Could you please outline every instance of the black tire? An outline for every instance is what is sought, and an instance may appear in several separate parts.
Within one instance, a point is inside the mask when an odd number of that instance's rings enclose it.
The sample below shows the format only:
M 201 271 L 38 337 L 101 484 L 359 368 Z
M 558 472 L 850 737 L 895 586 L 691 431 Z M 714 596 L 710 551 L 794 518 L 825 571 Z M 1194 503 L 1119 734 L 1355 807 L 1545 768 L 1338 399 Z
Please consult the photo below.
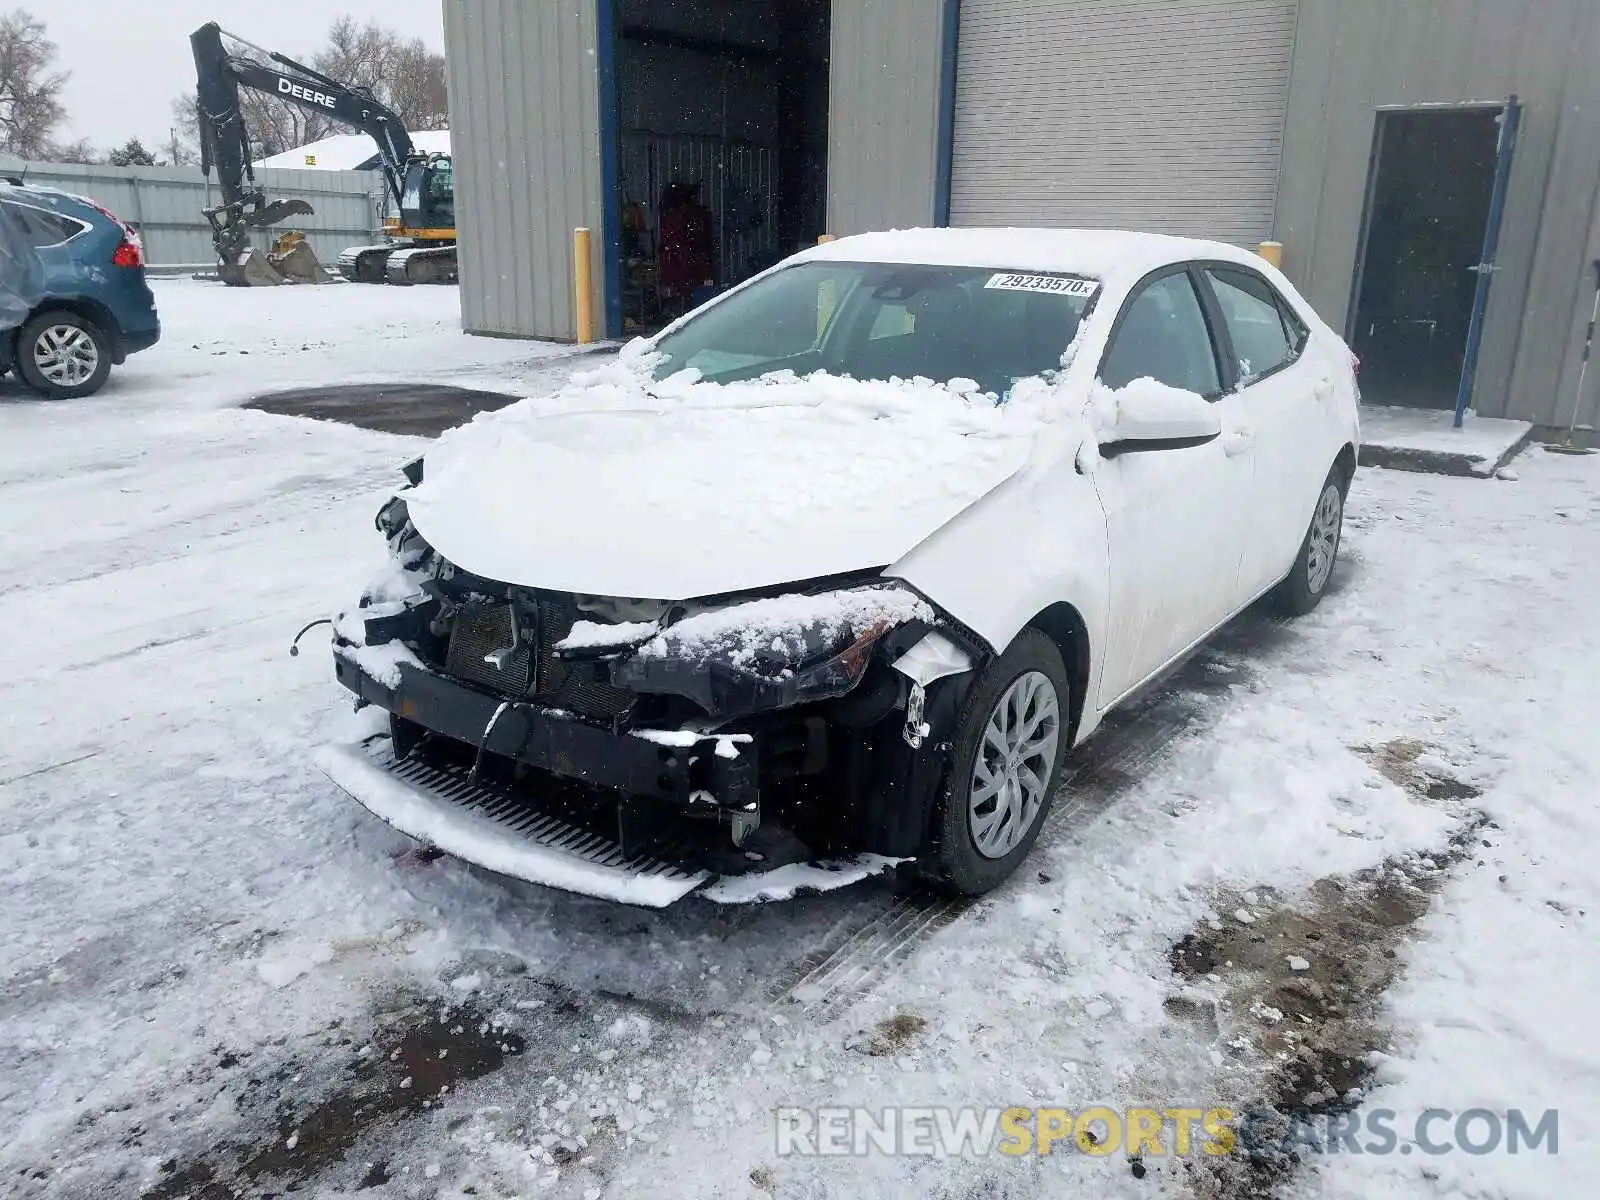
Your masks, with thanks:
M 929 847 L 922 863 L 923 874 L 938 886 L 962 895 L 979 895 L 992 890 L 1012 874 L 1032 848 L 1051 809 L 1053 794 L 1068 747 L 1072 690 L 1061 655 L 1053 640 L 1035 629 L 1025 629 L 1000 658 L 992 662 L 974 684 L 964 706 L 932 824 Z M 989 721 L 1011 686 L 1035 671 L 1050 682 L 1056 701 L 1056 743 L 1045 782 L 1043 800 L 1019 840 L 1003 855 L 990 858 L 979 850 L 972 826 L 972 788 L 975 768 Z
M 48 310 L 35 316 L 24 325 L 19 334 L 16 349 L 16 370 L 28 387 L 49 399 L 74 399 L 90 395 L 100 390 L 108 379 L 112 365 L 113 348 L 110 340 L 97 324 L 78 314 L 67 310 Z M 86 379 L 71 385 L 51 380 L 42 373 L 35 356 L 40 338 L 48 332 L 69 328 L 78 332 L 92 343 L 94 358 L 93 369 Z
M 1320 604 L 1330 585 L 1337 562 L 1337 554 L 1342 541 L 1342 524 L 1349 479 L 1343 467 L 1335 464 L 1320 490 L 1312 518 L 1291 571 L 1278 586 L 1274 598 L 1279 609 L 1287 616 L 1300 616 L 1310 613 Z M 1334 506 L 1331 548 L 1328 544 L 1324 528 L 1329 506 Z M 1325 570 L 1321 569 L 1321 559 L 1324 554 L 1328 560 Z

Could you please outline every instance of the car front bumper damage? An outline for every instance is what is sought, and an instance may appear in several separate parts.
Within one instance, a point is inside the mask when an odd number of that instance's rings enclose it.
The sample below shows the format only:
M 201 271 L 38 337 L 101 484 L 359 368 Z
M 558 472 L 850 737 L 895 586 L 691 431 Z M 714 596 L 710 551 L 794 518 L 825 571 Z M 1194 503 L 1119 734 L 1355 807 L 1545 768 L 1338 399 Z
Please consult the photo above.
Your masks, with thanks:
M 605 727 L 533 702 L 506 700 L 410 660 L 374 667 L 364 646 L 335 643 L 336 677 L 361 703 L 389 714 L 389 730 L 357 743 L 323 747 L 316 762 L 335 783 L 380 819 L 427 845 L 504 875 L 627 904 L 661 908 L 698 889 L 712 899 L 741 902 L 783 898 L 797 889 L 826 892 L 888 869 L 918 853 L 941 770 L 940 736 L 953 719 L 963 678 L 928 679 L 934 745 L 925 750 L 906 737 L 905 712 L 883 697 L 890 670 L 812 716 L 781 712 L 713 732 Z M 838 806 L 837 819 L 869 833 L 821 855 L 763 816 L 763 757 L 782 758 L 815 776 L 816 795 Z M 843 732 L 855 753 L 840 754 L 832 715 L 859 726 Z M 921 694 L 921 684 L 907 678 L 902 689 Z M 806 731 L 798 751 L 792 733 Z M 444 753 L 420 752 L 423 742 Z

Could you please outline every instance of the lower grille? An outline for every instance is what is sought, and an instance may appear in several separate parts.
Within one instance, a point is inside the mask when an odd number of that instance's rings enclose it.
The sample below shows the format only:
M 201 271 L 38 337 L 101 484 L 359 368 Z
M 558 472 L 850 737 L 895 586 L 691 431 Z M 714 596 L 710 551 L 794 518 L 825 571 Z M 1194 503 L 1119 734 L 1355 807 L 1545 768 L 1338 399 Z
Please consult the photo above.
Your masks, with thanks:
M 512 645 L 512 605 L 506 604 L 463 610 L 456 618 L 449 643 L 445 667 L 446 673 L 499 694 L 521 698 L 595 719 L 615 720 L 627 712 L 636 698 L 632 692 L 611 684 L 605 663 L 566 661 L 556 657 L 551 648 L 568 635 L 579 615 L 572 603 L 541 598 L 536 607 L 529 602 L 519 607 L 520 643 L 513 653 L 505 655 L 498 668 L 488 658 Z
M 663 908 L 704 883 L 709 875 L 694 864 L 692 848 L 680 840 L 663 837 L 624 847 L 618 839 L 614 810 L 563 810 L 498 784 L 473 781 L 468 767 L 394 759 L 391 741 L 385 736 L 363 746 L 331 745 L 318 751 L 317 763 L 334 781 L 375 814 L 403 832 L 454 855 L 509 876 L 633 904 Z

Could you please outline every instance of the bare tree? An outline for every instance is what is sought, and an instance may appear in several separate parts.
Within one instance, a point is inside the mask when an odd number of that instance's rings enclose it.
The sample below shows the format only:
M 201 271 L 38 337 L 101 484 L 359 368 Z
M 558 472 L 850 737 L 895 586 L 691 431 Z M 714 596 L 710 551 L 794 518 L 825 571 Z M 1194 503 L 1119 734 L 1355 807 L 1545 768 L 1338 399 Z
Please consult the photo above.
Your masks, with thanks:
M 404 118 L 410 130 L 440 130 L 449 128 L 449 110 L 444 57 L 430 50 L 419 40 L 415 39 L 397 46 L 386 103 Z
M 313 67 L 325 74 L 368 91 L 403 118 L 409 130 L 444 128 L 449 120 L 443 56 L 429 49 L 420 38 L 406 39 L 372 21 L 360 26 L 349 15 L 338 18 L 330 28 L 327 47 L 312 60 Z
M 51 141 L 46 144 L 37 157 L 45 161 L 64 163 L 92 165 L 102 161 L 101 156 L 89 140 L 80 139 L 74 142 L 66 143 Z
M 397 112 L 412 130 L 444 128 L 449 120 L 443 56 L 429 49 L 420 39 L 406 39 L 374 22 L 359 23 L 351 16 L 334 19 L 323 47 L 304 61 L 324 74 L 350 86 L 366 90 Z M 257 160 L 293 149 L 347 129 L 318 111 L 290 104 L 275 96 L 241 89 L 240 107 L 251 142 L 251 156 Z M 174 100 L 173 109 L 180 159 L 198 154 L 198 123 L 192 94 Z M 246 47 L 236 47 L 238 52 L 254 57 Z
M 48 38 L 45 25 L 22 8 L 0 16 L 0 151 L 26 158 L 45 156 L 50 148 L 52 135 L 65 116 L 59 96 L 69 74 L 52 70 L 58 47 Z

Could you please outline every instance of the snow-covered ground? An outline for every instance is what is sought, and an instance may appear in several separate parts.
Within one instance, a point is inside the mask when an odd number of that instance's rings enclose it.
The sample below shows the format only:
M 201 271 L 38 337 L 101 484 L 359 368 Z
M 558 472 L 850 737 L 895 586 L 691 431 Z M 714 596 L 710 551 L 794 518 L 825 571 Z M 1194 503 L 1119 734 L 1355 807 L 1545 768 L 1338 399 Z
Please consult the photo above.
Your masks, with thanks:
M 1368 471 L 1358 475 L 1338 590 L 1313 617 L 1291 625 L 1248 613 L 1159 699 L 1100 735 L 1130 752 L 1087 765 L 1046 841 L 1012 884 L 980 904 L 933 910 L 892 880 L 762 908 L 694 901 L 651 913 L 546 891 L 420 854 L 335 791 L 308 759 L 347 707 L 316 633 L 289 659 L 294 630 L 348 602 L 383 557 L 370 520 L 415 440 L 237 409 L 239 400 L 278 388 L 396 378 L 515 390 L 546 387 L 566 369 L 551 347 L 462 337 L 452 289 L 321 288 L 242 293 L 177 281 L 156 284 L 167 335 L 92 400 L 49 406 L 0 381 L 0 626 L 9 631 L 0 709 L 0 1192 L 25 1196 L 227 1196 L 233 1189 L 361 1196 L 1112 1197 L 1293 1195 L 1359 1198 L 1584 1196 L 1600 1193 L 1600 1038 L 1584 1018 L 1600 969 L 1595 937 L 1600 632 L 1600 460 L 1528 454 L 1513 480 L 1468 480 Z M 1362 1102 L 1396 1111 L 1403 1142 L 1422 1109 L 1560 1110 L 1559 1153 L 1337 1155 L 1264 1178 L 1206 1161 L 1069 1154 L 955 1159 L 779 1156 L 774 1109 L 842 1105 L 1241 1107 L 1296 1098 L 1274 1082 L 1299 1043 L 1316 1040 L 1321 1010 L 1272 1007 L 1297 974 L 1322 987 L 1368 942 L 1379 952 L 1371 1044 L 1390 1046 Z M 1174 943 L 1225 948 L 1204 970 L 1175 972 Z M 1362 924 L 1370 894 L 1407 910 Z

